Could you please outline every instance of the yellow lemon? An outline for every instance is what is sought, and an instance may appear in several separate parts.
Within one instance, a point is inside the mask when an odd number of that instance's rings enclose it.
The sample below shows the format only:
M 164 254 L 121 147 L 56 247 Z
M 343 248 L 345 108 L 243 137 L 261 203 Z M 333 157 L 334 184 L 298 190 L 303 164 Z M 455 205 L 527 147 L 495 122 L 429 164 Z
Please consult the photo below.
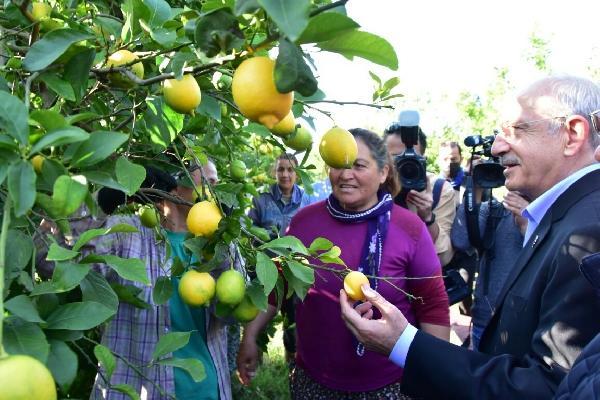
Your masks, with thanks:
M 211 237 L 218 228 L 219 223 L 222 218 L 221 212 L 215 203 L 207 200 L 195 204 L 191 208 L 187 216 L 186 222 L 189 231 L 197 236 L 204 236 Z
M 182 275 L 178 288 L 179 295 L 186 304 L 197 307 L 199 306 L 206 305 L 214 297 L 216 284 L 214 278 L 207 272 L 200 272 L 193 270 L 189 270 Z
M 50 372 L 44 364 L 32 357 L 25 355 L 14 355 L 0 359 L 0 400 L 23 400 L 27 399 L 44 400 L 56 400 L 57 396 L 55 382 Z
M 332 128 L 323 135 L 319 147 L 320 154 L 323 160 L 329 167 L 336 168 L 351 168 L 358 154 L 358 147 L 355 139 L 350 132 L 337 126 Z
M 36 173 L 40 174 L 42 171 L 43 164 L 45 160 L 45 158 L 41 155 L 37 154 L 39 155 L 35 155 L 31 160 L 31 162 Z
M 127 50 L 119 50 L 112 54 L 107 61 L 107 67 L 117 67 L 133 61 L 139 58 L 135 54 Z M 120 73 L 109 73 L 109 78 L 113 84 L 123 87 L 128 87 L 132 86 L 132 82 Z M 144 68 L 142 63 L 138 62 L 130 66 L 131 70 L 138 78 L 143 79 L 144 75 Z
M 199 105 L 201 101 L 201 90 L 196 80 L 193 75 L 189 74 L 183 76 L 181 80 L 173 79 L 168 79 L 163 82 L 163 92 L 166 103 L 174 110 L 183 114 L 188 114 L 193 112 Z
M 40 2 L 33 2 L 32 5 L 31 15 L 32 15 L 34 21 L 39 22 L 45 20 L 49 18 L 52 11 L 52 7 L 48 4 Z
M 219 302 L 232 306 L 239 304 L 244 298 L 246 289 L 244 278 L 240 272 L 231 269 L 222 273 L 217 280 L 216 287 L 216 296 Z
M 232 93 L 234 101 L 242 114 L 247 118 L 251 120 L 262 124 L 271 129 L 290 112 L 293 101 L 293 92 L 285 93 L 278 92 L 275 85 L 274 76 L 275 62 L 267 57 L 253 57 L 242 62 L 238 67 L 234 73 L 232 81 Z
M 307 150 L 312 147 L 312 135 L 307 129 L 303 127 L 299 127 L 294 134 L 290 136 L 283 139 L 284 144 L 289 147 L 297 151 L 303 151 Z
M 362 290 L 362 285 L 365 284 L 369 285 L 369 281 L 367 277 L 361 272 L 357 271 L 352 271 L 348 273 L 344 279 L 344 289 L 350 299 L 357 301 L 364 301 L 365 297 Z
M 286 137 L 295 132 L 296 126 L 296 121 L 292 111 L 290 111 L 286 116 L 286 117 L 276 124 L 270 131 L 275 135 L 282 137 Z

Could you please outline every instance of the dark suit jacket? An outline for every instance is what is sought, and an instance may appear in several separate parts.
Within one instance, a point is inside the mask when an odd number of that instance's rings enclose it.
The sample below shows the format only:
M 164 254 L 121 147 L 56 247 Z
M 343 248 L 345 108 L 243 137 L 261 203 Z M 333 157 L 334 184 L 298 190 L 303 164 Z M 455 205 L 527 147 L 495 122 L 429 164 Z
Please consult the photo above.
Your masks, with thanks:
M 482 336 L 479 352 L 471 351 L 448 343 L 421 332 L 416 335 L 408 354 L 401 388 L 406 394 L 427 399 L 549 399 L 586 344 L 600 331 L 600 301 L 595 295 L 591 286 L 578 271 L 580 260 L 585 256 L 600 251 L 600 171 L 594 171 L 580 179 L 558 198 L 548 211 L 522 251 L 515 255 L 515 264 L 498 299 L 498 307 Z

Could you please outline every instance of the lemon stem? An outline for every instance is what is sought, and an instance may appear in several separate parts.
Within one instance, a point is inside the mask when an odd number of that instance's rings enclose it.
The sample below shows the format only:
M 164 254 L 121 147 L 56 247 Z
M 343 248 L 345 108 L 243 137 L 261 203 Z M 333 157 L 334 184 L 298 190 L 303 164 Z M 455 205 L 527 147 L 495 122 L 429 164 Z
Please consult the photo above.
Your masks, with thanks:
M 6 196 L 3 215 L 2 226 L 0 232 L 0 359 L 7 356 L 3 346 L 3 330 L 4 308 L 3 302 L 4 294 L 4 272 L 6 264 L 6 247 L 8 232 L 10 221 L 10 196 Z

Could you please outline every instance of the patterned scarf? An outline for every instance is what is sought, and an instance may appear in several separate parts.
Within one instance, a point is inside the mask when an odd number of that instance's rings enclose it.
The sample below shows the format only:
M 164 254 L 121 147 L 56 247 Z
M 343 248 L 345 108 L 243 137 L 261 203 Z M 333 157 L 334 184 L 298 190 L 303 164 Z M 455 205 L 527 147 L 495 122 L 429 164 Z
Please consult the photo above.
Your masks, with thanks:
M 326 205 L 330 214 L 334 219 L 348 223 L 358 223 L 367 222 L 367 234 L 364 242 L 360 261 L 358 267 L 358 271 L 374 277 L 378 276 L 381 262 L 383 246 L 386 237 L 391 216 L 391 211 L 394 203 L 391 194 L 381 190 L 377 193 L 378 201 L 374 206 L 367 210 L 356 212 L 347 211 L 342 208 L 338 200 L 331 194 L 328 199 Z M 357 342 L 356 351 L 359 356 L 364 355 L 364 345 Z M 378 279 L 369 278 L 371 286 L 377 291 Z

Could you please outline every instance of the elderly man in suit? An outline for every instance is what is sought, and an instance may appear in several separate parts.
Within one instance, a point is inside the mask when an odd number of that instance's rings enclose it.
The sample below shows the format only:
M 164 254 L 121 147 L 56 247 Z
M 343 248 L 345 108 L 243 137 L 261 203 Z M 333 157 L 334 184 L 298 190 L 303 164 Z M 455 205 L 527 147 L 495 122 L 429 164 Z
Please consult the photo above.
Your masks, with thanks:
M 546 78 L 534 83 L 517 97 L 492 149 L 505 167 L 506 188 L 520 192 L 534 201 L 522 212 L 528 220 L 523 249 L 515 258 L 515 263 L 499 296 L 497 309 L 483 332 L 478 352 L 455 346 L 426 334 L 409 324 L 401 313 L 378 294 L 365 287 L 368 301 L 353 308 L 342 290 L 340 294 L 342 314 L 349 328 L 368 348 L 390 355 L 390 359 L 404 368 L 402 391 L 408 395 L 428 399 L 550 399 L 583 348 L 600 330 L 600 301 L 578 270 L 582 258 L 600 251 L 600 165 L 594 160 L 594 151 L 598 144 L 599 131 L 600 87 L 593 82 L 580 78 L 565 76 Z M 381 311 L 382 319 L 372 320 L 373 304 Z

